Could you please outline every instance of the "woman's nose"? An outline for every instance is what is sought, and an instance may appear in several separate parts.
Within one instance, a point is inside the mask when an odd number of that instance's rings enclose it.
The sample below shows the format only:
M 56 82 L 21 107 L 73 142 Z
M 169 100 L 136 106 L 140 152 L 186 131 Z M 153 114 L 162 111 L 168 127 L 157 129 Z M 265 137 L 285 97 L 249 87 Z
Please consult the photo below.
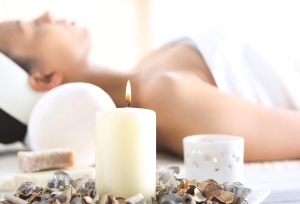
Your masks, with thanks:
M 37 20 L 38 22 L 43 23 L 53 23 L 54 21 L 54 20 L 50 12 L 48 11 L 46 12 L 40 16 Z

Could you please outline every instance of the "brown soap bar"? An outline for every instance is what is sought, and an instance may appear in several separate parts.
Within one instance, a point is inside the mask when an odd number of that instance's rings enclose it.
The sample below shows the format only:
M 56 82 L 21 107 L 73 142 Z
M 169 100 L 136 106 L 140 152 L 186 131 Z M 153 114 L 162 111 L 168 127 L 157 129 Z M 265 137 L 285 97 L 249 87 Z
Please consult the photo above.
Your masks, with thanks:
M 35 172 L 43 170 L 54 169 L 60 169 L 74 166 L 75 160 L 75 153 L 73 150 L 66 148 L 59 148 L 57 149 L 49 149 L 49 150 L 34 152 L 36 151 L 20 151 L 18 152 L 18 156 L 19 170 L 26 173 Z

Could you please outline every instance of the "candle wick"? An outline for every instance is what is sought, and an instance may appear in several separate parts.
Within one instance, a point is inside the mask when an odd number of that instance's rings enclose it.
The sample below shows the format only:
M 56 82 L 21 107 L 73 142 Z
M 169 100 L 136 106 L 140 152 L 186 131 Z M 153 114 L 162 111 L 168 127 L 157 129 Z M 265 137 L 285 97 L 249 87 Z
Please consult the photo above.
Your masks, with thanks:
M 128 103 L 127 106 L 128 108 L 130 106 L 130 102 L 129 101 L 125 101 Z

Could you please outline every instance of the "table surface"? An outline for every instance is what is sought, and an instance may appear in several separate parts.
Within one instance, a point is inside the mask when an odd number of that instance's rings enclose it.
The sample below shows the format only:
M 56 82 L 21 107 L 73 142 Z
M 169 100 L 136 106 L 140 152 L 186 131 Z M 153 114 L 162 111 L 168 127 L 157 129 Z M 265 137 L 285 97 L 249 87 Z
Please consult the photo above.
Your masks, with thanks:
M 245 163 L 244 168 L 244 180 L 243 184 L 248 187 L 254 190 L 270 190 L 271 192 L 269 196 L 261 203 L 265 204 L 300 203 L 300 160 L 293 160 L 291 161 L 279 161 L 273 162 L 251 163 Z M 15 152 L 11 152 L 13 153 L 0 154 L 0 183 L 12 181 L 14 173 L 18 172 L 17 161 L 17 157 Z M 182 159 L 171 155 L 163 154 L 157 154 L 157 167 L 161 169 L 166 169 L 171 166 L 180 166 L 181 171 L 178 177 L 185 178 L 185 171 L 184 164 Z M 0 198 L 2 198 L 5 193 L 0 186 Z
M 270 190 L 271 192 L 269 196 L 261 204 L 283 204 L 300 203 L 300 160 L 292 160 L 290 161 L 262 162 L 258 163 L 245 163 L 244 168 L 244 180 L 243 184 L 247 187 L 249 187 L 253 190 Z M 167 169 L 168 167 L 173 165 L 180 166 L 181 170 L 180 177 L 185 177 L 185 172 L 183 160 L 179 158 L 169 155 L 161 154 L 157 154 L 157 166 L 163 169 Z

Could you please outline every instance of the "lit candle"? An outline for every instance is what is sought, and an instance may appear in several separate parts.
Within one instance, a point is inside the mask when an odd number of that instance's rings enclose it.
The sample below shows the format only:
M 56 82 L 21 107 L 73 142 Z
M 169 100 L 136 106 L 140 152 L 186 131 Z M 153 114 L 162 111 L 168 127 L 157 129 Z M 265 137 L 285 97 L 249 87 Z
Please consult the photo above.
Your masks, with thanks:
M 146 200 L 150 203 L 151 197 L 155 197 L 156 181 L 156 115 L 154 111 L 146 109 L 132 108 L 129 107 L 131 102 L 130 83 L 128 80 L 126 91 L 126 101 L 128 104 L 126 108 L 119 108 L 99 111 L 96 115 L 96 134 L 97 139 L 96 144 L 96 186 L 99 197 L 108 192 L 116 197 L 123 197 L 128 198 L 139 193 L 143 194 Z

